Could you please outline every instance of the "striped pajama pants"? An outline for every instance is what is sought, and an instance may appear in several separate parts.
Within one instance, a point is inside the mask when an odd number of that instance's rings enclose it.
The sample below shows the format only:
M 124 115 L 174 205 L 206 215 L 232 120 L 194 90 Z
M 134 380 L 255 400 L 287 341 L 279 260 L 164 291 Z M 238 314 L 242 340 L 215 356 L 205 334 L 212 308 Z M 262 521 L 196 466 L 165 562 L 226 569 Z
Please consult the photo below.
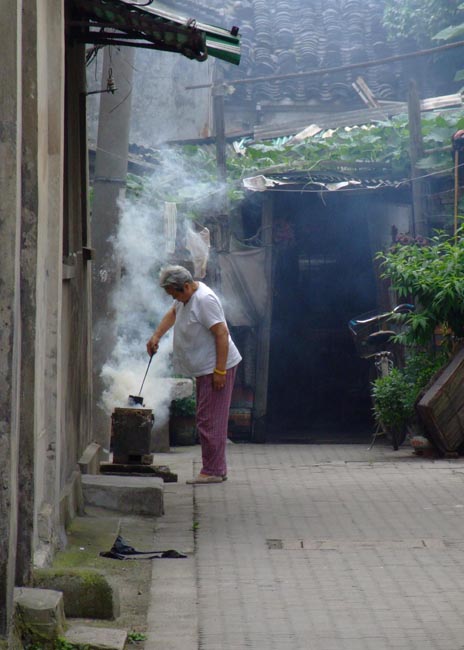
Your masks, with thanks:
M 237 366 L 227 370 L 226 384 L 222 390 L 213 390 L 212 374 L 196 377 L 196 398 L 197 402 L 196 419 L 197 430 L 199 434 L 202 454 L 202 466 L 201 473 L 216 476 L 223 476 L 227 474 L 226 455 L 226 447 L 228 428 L 228 421 L 232 392 L 236 374 Z

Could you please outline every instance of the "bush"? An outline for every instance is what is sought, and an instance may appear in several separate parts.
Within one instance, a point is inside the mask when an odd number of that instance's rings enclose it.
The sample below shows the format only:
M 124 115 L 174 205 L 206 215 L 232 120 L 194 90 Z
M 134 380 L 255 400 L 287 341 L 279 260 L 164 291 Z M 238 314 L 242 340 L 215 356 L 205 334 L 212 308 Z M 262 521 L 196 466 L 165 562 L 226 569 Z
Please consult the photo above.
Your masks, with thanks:
M 374 400 L 374 413 L 376 420 L 384 426 L 388 431 L 402 431 L 413 414 L 410 406 L 412 399 L 411 393 L 412 389 L 405 377 L 403 371 L 394 367 L 389 375 L 376 379 L 373 384 L 372 392 Z
M 389 375 L 377 379 L 373 382 L 372 393 L 374 400 L 374 414 L 377 421 L 390 431 L 403 431 L 413 420 L 415 416 L 415 403 L 420 395 L 432 378 L 448 360 L 448 355 L 444 352 L 440 352 L 434 355 L 426 352 L 414 352 L 408 356 L 403 369 L 393 368 Z
M 171 415 L 176 416 L 181 416 L 186 417 L 195 416 L 196 412 L 196 400 L 194 396 L 182 398 L 171 401 Z
M 395 245 L 390 251 L 376 255 L 382 264 L 382 277 L 390 280 L 400 299 L 412 297 L 418 307 L 415 312 L 399 317 L 406 326 L 406 333 L 397 337 L 398 342 L 419 346 L 428 346 L 438 328 L 445 332 L 451 331 L 452 335 L 458 339 L 464 337 L 464 232 L 462 227 L 454 238 L 440 232 L 426 244 L 415 242 Z M 448 337 L 447 346 L 452 347 L 453 339 Z

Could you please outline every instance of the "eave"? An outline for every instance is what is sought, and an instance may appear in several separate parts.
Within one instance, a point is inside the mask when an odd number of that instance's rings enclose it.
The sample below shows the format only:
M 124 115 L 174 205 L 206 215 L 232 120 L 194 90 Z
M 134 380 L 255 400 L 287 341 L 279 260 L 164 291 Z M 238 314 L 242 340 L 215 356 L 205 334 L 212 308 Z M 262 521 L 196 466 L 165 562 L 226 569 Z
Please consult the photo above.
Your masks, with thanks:
M 210 56 L 238 65 L 240 61 L 240 39 L 237 26 L 229 30 L 197 21 L 193 18 L 184 17 L 167 10 L 158 5 L 142 6 L 128 0 L 68 0 L 69 14 L 67 26 L 69 37 L 76 41 L 97 45 L 118 45 L 147 48 L 179 53 L 191 59 L 203 61 Z

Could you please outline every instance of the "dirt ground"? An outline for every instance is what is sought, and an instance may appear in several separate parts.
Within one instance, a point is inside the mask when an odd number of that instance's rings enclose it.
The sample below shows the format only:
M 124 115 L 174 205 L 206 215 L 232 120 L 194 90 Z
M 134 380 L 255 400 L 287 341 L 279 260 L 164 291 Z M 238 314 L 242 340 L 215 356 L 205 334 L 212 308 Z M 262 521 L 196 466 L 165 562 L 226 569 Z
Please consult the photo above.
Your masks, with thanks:
M 99 553 L 109 551 L 118 534 L 131 546 L 140 551 L 165 550 L 156 548 L 156 532 L 157 518 L 145 516 L 130 516 L 98 508 L 87 507 L 85 516 L 75 518 L 68 531 L 68 543 L 66 549 L 56 556 L 53 567 L 59 569 L 94 569 L 105 575 L 112 586 L 119 592 L 120 608 L 120 616 L 113 621 L 105 620 L 66 618 L 69 624 L 79 623 L 91 626 L 124 629 L 129 633 L 127 648 L 144 648 L 143 639 L 137 640 L 146 631 L 146 618 L 149 604 L 152 572 L 152 563 L 158 560 L 141 559 L 137 560 L 130 559 L 122 560 L 101 557 Z

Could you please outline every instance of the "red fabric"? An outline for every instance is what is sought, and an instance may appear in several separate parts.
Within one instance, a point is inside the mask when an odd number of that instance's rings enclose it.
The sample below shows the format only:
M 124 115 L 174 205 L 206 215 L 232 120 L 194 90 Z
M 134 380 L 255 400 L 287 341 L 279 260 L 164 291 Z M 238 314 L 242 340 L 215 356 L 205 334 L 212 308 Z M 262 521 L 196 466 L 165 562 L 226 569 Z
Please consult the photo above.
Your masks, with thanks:
M 202 453 L 202 460 L 203 466 L 200 473 L 216 476 L 223 476 L 227 474 L 227 469 L 225 453 L 227 439 L 229 411 L 237 367 L 227 370 L 225 388 L 218 390 L 213 390 L 212 374 L 196 377 L 196 393 L 197 401 L 196 422 L 199 435 Z

